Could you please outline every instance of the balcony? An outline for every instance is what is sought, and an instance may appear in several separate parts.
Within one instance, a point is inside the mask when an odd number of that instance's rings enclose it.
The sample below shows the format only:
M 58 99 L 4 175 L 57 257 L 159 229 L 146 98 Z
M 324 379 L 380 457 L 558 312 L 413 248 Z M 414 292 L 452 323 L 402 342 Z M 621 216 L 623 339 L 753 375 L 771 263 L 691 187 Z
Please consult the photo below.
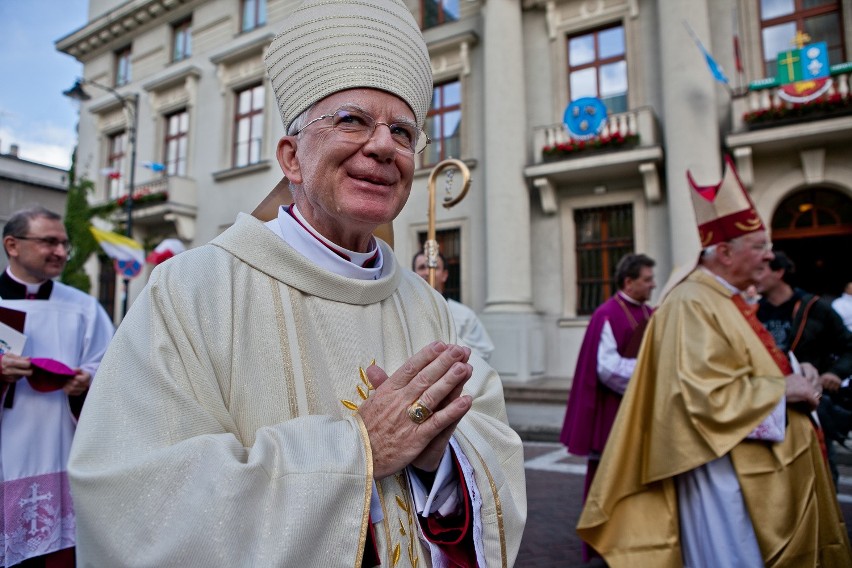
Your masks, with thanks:
M 532 134 L 534 157 L 533 164 L 525 168 L 524 175 L 540 190 L 544 212 L 555 212 L 555 186 L 601 185 L 609 181 L 641 176 L 647 199 L 653 203 L 661 199 L 657 165 L 664 159 L 657 119 L 650 107 L 643 107 L 626 112 L 610 115 L 600 133 L 594 138 L 583 141 L 573 139 L 564 124 L 535 127 Z
M 748 188 L 752 183 L 753 155 L 777 156 L 784 152 L 825 152 L 826 148 L 834 146 L 845 149 L 852 141 L 852 62 L 831 66 L 832 85 L 827 91 L 812 101 L 805 103 L 791 103 L 780 96 L 781 89 L 772 78 L 751 83 L 747 92 L 742 96 L 734 98 L 732 105 L 732 132 L 726 138 L 726 144 L 733 152 L 742 181 Z
M 850 96 L 850 82 L 852 82 L 852 62 L 832 66 L 831 71 L 832 85 L 826 92 L 812 101 L 805 103 L 791 103 L 780 96 L 781 88 L 773 78 L 752 82 L 743 97 L 735 99 L 733 107 L 734 131 L 751 130 L 793 124 L 848 114 L 852 114 L 852 96 Z
M 149 236 L 170 236 L 175 234 L 186 242 L 191 242 L 195 235 L 195 226 L 197 211 L 197 185 L 194 179 L 176 176 L 159 178 L 145 183 L 137 184 L 133 193 L 134 198 L 132 211 L 134 229 L 142 230 Z M 115 200 L 93 205 L 95 207 L 109 212 L 110 219 L 117 224 L 123 224 L 126 219 L 126 195 Z

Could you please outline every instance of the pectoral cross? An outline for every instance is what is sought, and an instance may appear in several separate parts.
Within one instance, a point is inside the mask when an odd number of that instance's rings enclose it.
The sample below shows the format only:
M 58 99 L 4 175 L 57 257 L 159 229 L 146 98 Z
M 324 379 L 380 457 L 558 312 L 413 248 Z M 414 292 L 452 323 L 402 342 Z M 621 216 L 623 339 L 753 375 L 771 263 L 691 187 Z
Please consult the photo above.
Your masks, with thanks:
M 27 512 L 26 517 L 30 522 L 30 528 L 29 533 L 32 535 L 36 534 L 38 530 L 37 524 L 38 518 L 37 510 L 39 501 L 49 500 L 52 499 L 52 493 L 48 492 L 40 495 L 38 493 L 38 484 L 34 482 L 31 486 L 32 493 L 30 497 L 26 497 L 19 500 L 19 505 L 23 508 L 31 504 L 31 508 Z

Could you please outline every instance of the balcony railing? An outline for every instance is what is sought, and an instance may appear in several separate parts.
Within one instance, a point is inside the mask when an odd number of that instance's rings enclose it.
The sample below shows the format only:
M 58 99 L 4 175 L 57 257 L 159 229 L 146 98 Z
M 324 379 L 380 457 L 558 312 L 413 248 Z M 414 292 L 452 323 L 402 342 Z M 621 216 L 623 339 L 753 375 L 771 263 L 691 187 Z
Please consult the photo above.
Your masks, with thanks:
M 753 82 L 743 97 L 735 98 L 733 102 L 733 131 L 739 131 L 830 117 L 839 114 L 852 112 L 852 94 L 849 89 L 852 85 L 852 62 L 839 65 L 832 66 L 832 84 L 827 91 L 815 99 L 806 103 L 794 103 L 786 100 L 780 96 L 781 86 L 777 86 L 774 79 Z
M 133 206 L 132 211 L 134 227 L 148 227 L 153 229 L 167 223 L 175 224 L 177 234 L 183 239 L 189 241 L 194 237 L 194 225 L 197 212 L 197 184 L 195 179 L 175 176 L 158 178 L 144 183 L 137 184 L 133 193 Z M 93 208 L 109 214 L 112 220 L 119 226 L 125 222 L 127 194 L 116 199 L 93 203 Z
M 602 129 L 597 136 L 586 140 L 578 140 L 573 138 L 564 123 L 537 127 L 533 129 L 534 164 L 561 159 L 567 159 L 574 156 L 587 155 L 597 150 L 622 147 L 626 148 L 654 146 L 659 144 L 659 136 L 653 110 L 649 107 L 643 107 L 629 111 L 608 116 Z

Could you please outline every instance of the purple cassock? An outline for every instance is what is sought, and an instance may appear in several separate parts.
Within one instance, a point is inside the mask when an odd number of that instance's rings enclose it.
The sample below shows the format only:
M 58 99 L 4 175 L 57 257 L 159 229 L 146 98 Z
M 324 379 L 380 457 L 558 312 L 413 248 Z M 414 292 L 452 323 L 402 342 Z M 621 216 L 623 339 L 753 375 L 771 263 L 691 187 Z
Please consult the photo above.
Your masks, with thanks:
M 602 453 L 617 412 L 622 396 L 609 388 L 599 381 L 597 370 L 598 348 L 604 323 L 609 321 L 617 346 L 618 353 L 625 358 L 635 358 L 646 326 L 652 311 L 648 306 L 636 304 L 626 300 L 618 292 L 595 310 L 589 323 L 579 354 L 560 441 L 567 446 L 570 453 L 582 456 L 592 455 L 597 460 Z M 587 485 L 592 480 L 587 477 Z

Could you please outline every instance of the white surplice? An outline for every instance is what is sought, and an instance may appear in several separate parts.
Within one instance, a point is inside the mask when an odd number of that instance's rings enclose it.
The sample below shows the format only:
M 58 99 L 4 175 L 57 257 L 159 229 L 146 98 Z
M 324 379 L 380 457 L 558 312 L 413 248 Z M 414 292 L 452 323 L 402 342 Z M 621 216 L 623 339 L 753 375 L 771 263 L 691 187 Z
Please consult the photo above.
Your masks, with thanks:
M 0 550 L 0 565 L 11 566 L 25 559 L 75 546 L 75 519 L 66 471 L 66 466 L 76 425 L 64 391 L 41 392 L 33 390 L 26 378 L 16 381 L 12 408 L 3 408 L 0 417 L 0 477 L 3 493 L 3 519 L 0 523 L 4 534 L 4 545 Z M 114 331 L 110 319 L 94 298 L 75 289 L 55 282 L 49 300 L 0 300 L 0 306 L 27 313 L 24 333 L 28 338 L 22 355 L 55 359 L 72 368 L 81 368 L 94 376 Z

